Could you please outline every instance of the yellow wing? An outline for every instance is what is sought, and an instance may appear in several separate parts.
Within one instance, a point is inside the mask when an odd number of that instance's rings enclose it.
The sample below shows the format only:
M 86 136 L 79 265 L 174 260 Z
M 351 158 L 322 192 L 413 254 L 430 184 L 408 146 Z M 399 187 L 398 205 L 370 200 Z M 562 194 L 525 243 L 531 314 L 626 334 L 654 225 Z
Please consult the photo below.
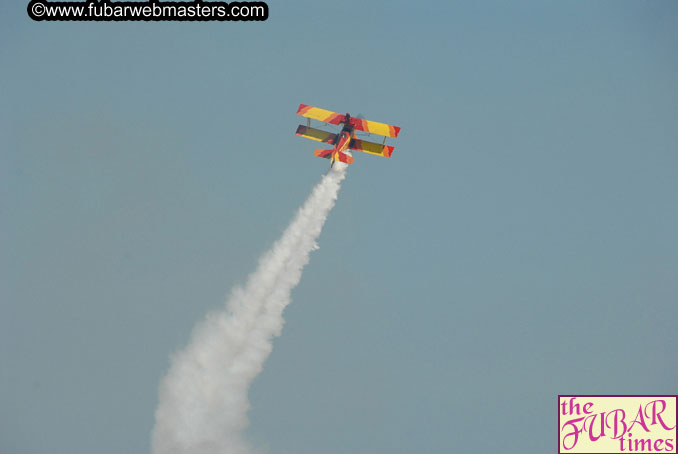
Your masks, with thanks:
M 363 131 L 377 134 L 394 138 L 398 136 L 401 128 L 396 126 L 386 124 L 362 119 L 355 118 L 351 118 L 351 124 L 357 129 Z
M 320 121 L 332 124 L 337 125 L 341 123 L 345 120 L 345 116 L 331 111 L 311 106 L 300 104 L 297 113 L 298 115 Z
M 386 157 L 390 157 L 393 151 L 394 147 L 386 145 L 375 143 L 354 138 L 351 141 L 349 147 L 354 150 L 360 151 L 371 154 Z
M 303 125 L 299 125 L 296 132 L 296 135 L 313 140 L 325 143 L 332 144 L 334 143 L 336 138 L 336 134 L 309 127 Z

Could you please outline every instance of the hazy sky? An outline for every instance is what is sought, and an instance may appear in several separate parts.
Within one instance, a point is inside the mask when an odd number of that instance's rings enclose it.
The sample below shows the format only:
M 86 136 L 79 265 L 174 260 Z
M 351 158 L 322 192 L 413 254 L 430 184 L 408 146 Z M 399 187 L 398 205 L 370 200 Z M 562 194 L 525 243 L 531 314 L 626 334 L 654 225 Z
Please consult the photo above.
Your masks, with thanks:
M 259 256 L 277 238 L 328 165 L 311 154 L 317 144 L 294 136 L 297 105 L 305 103 L 402 126 L 392 159 L 358 155 L 286 315 L 286 325 L 251 393 L 251 439 L 274 454 L 555 452 L 558 394 L 677 393 L 678 243 L 678 2 L 488 2 L 320 1 L 273 0 L 268 21 L 237 23 L 37 23 L 27 18 L 26 1 L 2 2 L 0 17 L 0 453 L 112 454 L 149 452 L 159 382 L 169 366 L 169 355 L 187 343 L 193 326 L 255 268 Z

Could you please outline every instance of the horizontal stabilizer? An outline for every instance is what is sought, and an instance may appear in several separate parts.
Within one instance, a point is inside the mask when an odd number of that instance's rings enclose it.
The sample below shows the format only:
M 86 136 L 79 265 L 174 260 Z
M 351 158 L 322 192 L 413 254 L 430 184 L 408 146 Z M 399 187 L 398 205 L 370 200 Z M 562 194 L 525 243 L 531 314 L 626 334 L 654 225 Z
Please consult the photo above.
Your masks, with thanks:
M 345 121 L 345 115 L 340 114 L 327 110 L 316 107 L 300 104 L 298 109 L 297 114 L 307 118 L 309 118 L 331 124 L 338 125 Z
M 362 140 L 353 138 L 350 143 L 349 148 L 367 153 L 384 157 L 390 157 L 393 151 L 394 147 L 390 146 Z
M 354 158 L 349 154 L 342 152 L 336 152 L 334 160 L 342 162 L 347 164 L 351 164 L 354 162 Z M 317 149 L 314 151 L 314 155 L 322 158 L 331 159 L 334 151 L 333 149 Z
M 333 150 L 331 149 L 317 149 L 314 151 L 314 155 L 318 157 L 329 159 L 331 158 Z
M 334 143 L 336 138 L 336 134 L 309 127 L 303 125 L 299 125 L 296 132 L 296 135 L 313 140 L 321 142 L 330 144 Z
M 338 161 L 348 164 L 352 164 L 354 161 L 354 157 L 349 154 L 342 152 L 337 152 L 335 156 L 335 160 Z

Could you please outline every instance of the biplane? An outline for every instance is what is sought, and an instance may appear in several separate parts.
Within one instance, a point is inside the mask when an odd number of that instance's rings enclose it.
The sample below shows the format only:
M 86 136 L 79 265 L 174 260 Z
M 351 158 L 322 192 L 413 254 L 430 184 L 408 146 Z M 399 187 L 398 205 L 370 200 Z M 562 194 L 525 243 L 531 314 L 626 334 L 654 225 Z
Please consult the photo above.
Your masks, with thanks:
M 332 165 L 337 161 L 347 164 L 353 163 L 354 159 L 350 150 L 353 150 L 384 157 L 391 157 L 394 147 L 384 144 L 387 137 L 397 138 L 401 128 L 399 127 L 354 117 L 347 113 L 344 115 L 316 107 L 301 104 L 298 109 L 297 114 L 307 118 L 307 126 L 299 125 L 296 131 L 296 135 L 330 145 L 332 149 L 315 149 L 314 154 L 319 157 L 330 159 Z M 311 119 L 334 125 L 343 125 L 341 131 L 336 134 L 311 127 Z M 356 130 L 385 136 L 381 144 L 359 139 L 355 135 Z

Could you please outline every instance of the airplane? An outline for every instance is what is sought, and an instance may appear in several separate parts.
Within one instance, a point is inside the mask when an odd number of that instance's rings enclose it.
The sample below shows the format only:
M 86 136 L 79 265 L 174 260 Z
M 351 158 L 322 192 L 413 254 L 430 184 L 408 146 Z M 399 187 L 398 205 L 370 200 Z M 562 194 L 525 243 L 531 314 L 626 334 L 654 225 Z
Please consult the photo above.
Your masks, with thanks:
M 354 160 L 350 149 L 384 157 L 390 157 L 395 147 L 384 145 L 387 137 L 397 137 L 400 131 L 400 127 L 353 117 L 348 114 L 343 115 L 327 110 L 303 104 L 300 104 L 296 114 L 307 118 L 307 126 L 299 125 L 296 131 L 296 135 L 331 145 L 333 149 L 318 149 L 314 151 L 315 156 L 331 159 L 331 168 L 337 161 L 347 164 L 352 164 Z M 343 128 L 339 133 L 335 134 L 311 127 L 311 119 L 335 125 L 343 124 Z M 384 136 L 384 141 L 380 144 L 359 139 L 355 135 L 356 130 L 372 133 Z

